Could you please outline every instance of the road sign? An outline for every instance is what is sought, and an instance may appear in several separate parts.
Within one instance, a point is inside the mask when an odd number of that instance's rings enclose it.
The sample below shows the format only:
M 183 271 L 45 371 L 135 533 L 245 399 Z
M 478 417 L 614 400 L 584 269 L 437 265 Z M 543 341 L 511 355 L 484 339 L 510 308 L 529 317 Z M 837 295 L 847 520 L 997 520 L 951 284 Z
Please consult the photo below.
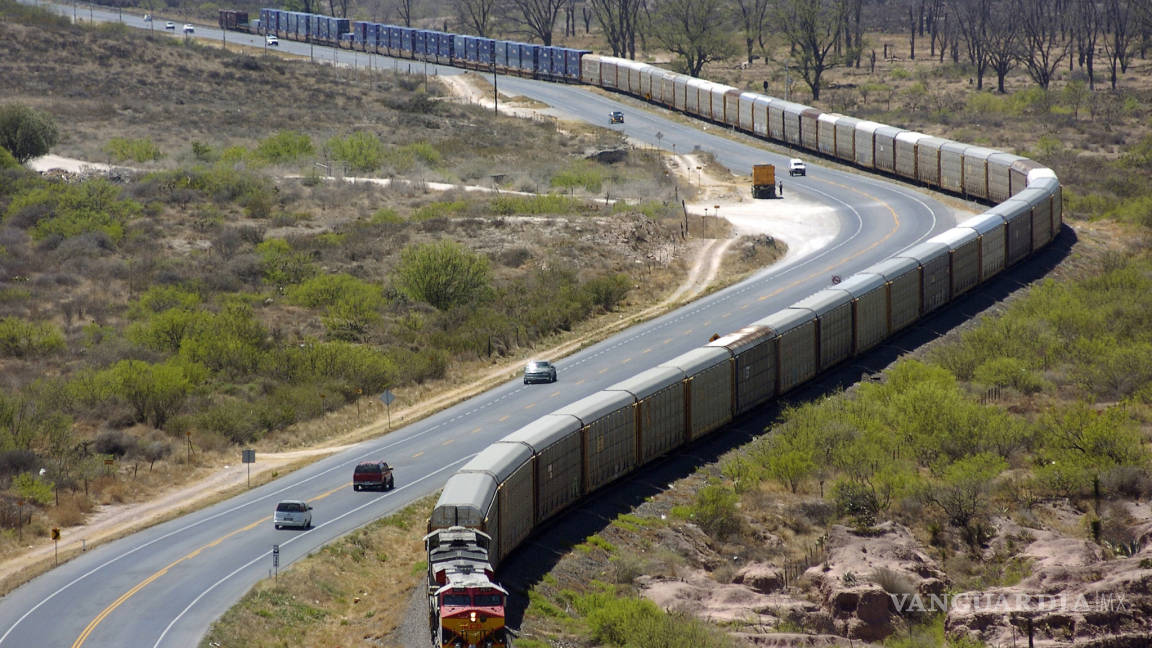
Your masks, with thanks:
M 395 400 L 395 396 L 391 391 L 386 389 L 378 398 L 386 405 L 390 405 Z
M 278 544 L 274 544 L 272 549 L 273 565 L 274 567 L 278 567 L 279 563 L 279 557 L 280 553 Z
M 55 527 L 51 529 L 51 539 L 54 541 L 58 541 L 60 538 L 60 529 Z
M 255 450 L 251 449 L 242 449 L 242 463 L 255 463 Z

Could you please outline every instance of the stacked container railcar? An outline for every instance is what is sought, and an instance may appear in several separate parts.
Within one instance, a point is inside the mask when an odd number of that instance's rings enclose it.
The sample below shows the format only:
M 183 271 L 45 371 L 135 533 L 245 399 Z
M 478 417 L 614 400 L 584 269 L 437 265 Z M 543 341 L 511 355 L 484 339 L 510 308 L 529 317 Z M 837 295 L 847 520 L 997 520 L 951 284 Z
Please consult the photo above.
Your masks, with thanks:
M 856 130 L 861 120 L 853 117 L 844 116 L 836 119 L 836 157 L 840 159 L 851 163 L 855 163 L 855 137 Z
M 1032 248 L 1032 226 L 1031 205 L 1024 201 L 1013 198 L 990 209 L 987 213 L 996 213 L 1004 219 L 1006 224 L 1006 265 L 1012 265 L 1019 261 L 1029 254 Z
M 1051 203 L 1046 192 L 1039 188 L 1027 188 L 1012 198 L 1022 200 L 1031 205 L 1031 232 L 1030 251 L 1044 246 L 1050 241 L 1053 235 L 1051 212 Z
M 1025 158 L 1021 158 L 1012 163 L 1009 173 L 1009 178 L 1010 194 L 1013 195 L 1028 187 L 1029 174 L 1034 170 L 1047 169 L 1038 163 Z
M 808 150 L 815 151 L 820 149 L 819 132 L 820 120 L 821 112 L 813 108 L 805 107 L 800 112 L 799 120 L 800 122 L 800 134 L 801 146 Z
M 489 473 L 481 472 L 458 472 L 448 479 L 429 520 L 429 529 L 448 528 L 452 526 L 463 526 L 480 530 L 492 536 L 492 544 L 498 546 L 497 527 L 493 509 L 496 498 L 496 491 L 499 485 Z
M 631 471 L 637 463 L 635 443 L 636 435 L 634 401 L 630 395 L 620 392 L 598 392 L 557 410 L 555 414 L 569 414 L 581 420 L 582 424 L 584 467 L 584 486 L 586 491 L 591 491 Z
M 1012 169 L 1013 165 L 1026 159 L 1020 156 L 1006 153 L 995 152 L 987 159 L 988 191 L 987 199 L 995 203 L 998 203 L 1008 199 L 1016 192 L 1012 191 Z
M 630 394 L 635 400 L 635 408 L 637 436 L 637 455 L 641 464 L 645 463 L 684 443 L 687 406 L 682 372 L 674 368 L 661 368 L 657 367 L 640 373 L 629 379 L 608 387 L 605 391 L 618 391 Z
M 853 162 L 857 165 L 871 170 L 876 167 L 875 156 L 875 137 L 876 131 L 881 125 L 875 122 L 867 121 L 859 121 L 855 127 L 855 158 Z
M 822 371 L 846 359 L 852 352 L 853 330 L 852 297 L 843 291 L 834 289 L 825 289 L 793 304 L 790 309 L 804 310 L 815 316 L 817 325 L 818 371 Z
M 966 220 L 956 227 L 969 228 L 976 232 L 979 239 L 980 282 L 986 281 L 1005 268 L 1006 254 L 1006 234 L 1005 221 L 999 214 L 991 212 L 986 213 Z
M 964 151 L 969 148 L 969 145 L 951 141 L 945 141 L 940 148 L 940 176 L 939 185 L 941 189 L 961 194 L 964 190 Z
M 687 422 L 686 441 L 696 440 L 732 420 L 732 403 L 734 398 L 730 351 L 722 347 L 707 346 L 692 350 L 660 365 L 664 368 L 673 368 L 681 372 L 686 386 Z
M 803 146 L 803 130 L 802 115 L 805 110 L 810 110 L 807 106 L 789 102 L 785 102 L 781 107 L 784 126 L 783 131 L 784 141 L 789 144 L 796 146 Z
M 757 404 L 775 395 L 776 391 L 777 361 L 777 350 L 775 342 L 776 333 L 765 326 L 751 325 L 710 342 L 707 346 L 714 348 L 724 348 L 731 354 L 732 414 L 738 415 L 749 410 Z

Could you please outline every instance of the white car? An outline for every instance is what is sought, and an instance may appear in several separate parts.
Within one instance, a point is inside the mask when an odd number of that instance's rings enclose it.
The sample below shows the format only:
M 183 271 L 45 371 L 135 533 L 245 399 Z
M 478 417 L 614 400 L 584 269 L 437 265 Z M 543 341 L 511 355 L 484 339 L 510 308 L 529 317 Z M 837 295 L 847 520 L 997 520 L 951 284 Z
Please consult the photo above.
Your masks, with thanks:
M 164 28 L 167 30 L 173 30 L 173 32 L 175 28 L 175 24 L 171 21 L 167 21 L 165 24 Z
M 312 506 L 305 501 L 297 500 L 284 500 L 277 504 L 274 514 L 274 528 L 279 529 L 289 526 L 308 529 L 312 526 Z
M 266 46 L 278 46 L 279 42 L 277 36 L 273 35 L 266 35 Z
M 798 175 L 802 176 L 806 176 L 806 167 L 804 162 L 797 158 L 791 158 L 789 165 L 789 175 L 794 176 Z
M 194 33 L 194 26 L 191 24 L 187 24 L 187 23 L 183 25 L 183 32 L 187 34 Z

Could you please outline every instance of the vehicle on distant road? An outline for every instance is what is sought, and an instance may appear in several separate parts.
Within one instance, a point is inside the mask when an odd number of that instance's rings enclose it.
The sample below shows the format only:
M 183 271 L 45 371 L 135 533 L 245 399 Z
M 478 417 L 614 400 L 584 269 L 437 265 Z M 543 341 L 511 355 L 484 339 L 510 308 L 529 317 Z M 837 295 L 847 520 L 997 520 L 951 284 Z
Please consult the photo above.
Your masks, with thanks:
M 279 529 L 290 526 L 309 529 L 312 524 L 312 506 L 305 501 L 297 500 L 283 500 L 277 504 L 274 515 L 274 528 Z
M 270 34 L 266 36 L 266 46 L 279 46 L 279 41 L 277 36 Z
M 624 117 L 622 111 L 614 111 L 610 113 L 610 124 L 624 123 Z
M 797 158 L 791 158 L 789 165 L 789 176 L 806 176 L 806 167 L 804 162 Z
M 164 28 L 167 30 L 174 30 L 175 28 L 175 24 L 171 21 L 167 21 L 165 24 Z
M 385 490 L 390 490 L 394 488 L 394 481 L 393 470 L 384 460 L 372 462 L 359 463 L 354 470 L 353 485 L 355 491 L 368 489 Z
M 540 382 L 553 383 L 557 381 L 557 371 L 555 366 L 546 361 L 530 361 L 525 367 L 523 380 L 525 384 Z
M 194 26 L 191 24 L 187 24 L 187 23 L 183 25 L 183 32 L 186 34 L 194 33 Z

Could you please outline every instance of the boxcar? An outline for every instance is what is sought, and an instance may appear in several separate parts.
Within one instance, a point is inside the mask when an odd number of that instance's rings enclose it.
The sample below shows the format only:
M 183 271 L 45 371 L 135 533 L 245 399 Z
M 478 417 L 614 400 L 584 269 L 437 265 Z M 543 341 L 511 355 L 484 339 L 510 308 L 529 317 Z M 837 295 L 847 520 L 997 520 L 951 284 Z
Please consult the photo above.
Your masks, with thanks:
M 1051 197 L 1050 202 L 1052 229 L 1053 238 L 1058 234 L 1062 225 L 1062 188 L 1054 172 L 1046 167 L 1030 171 L 1028 175 L 1028 186 L 1044 189 Z
M 856 128 L 861 120 L 857 118 L 844 116 L 837 119 L 836 124 L 836 157 L 842 160 L 855 163 L 855 138 Z
M 1051 203 L 1048 192 L 1038 187 L 1029 187 L 1012 198 L 1022 200 L 1031 205 L 1031 249 L 1035 250 L 1045 245 L 1053 238 Z
M 783 129 L 784 141 L 794 146 L 803 147 L 803 136 L 802 113 L 810 107 L 803 105 L 790 102 L 784 102 L 781 107 L 784 127 Z
M 730 127 L 737 128 L 741 128 L 740 115 L 740 102 L 741 92 L 732 87 L 724 93 L 724 123 Z
M 852 353 L 853 326 L 852 307 L 852 298 L 844 291 L 833 289 L 824 289 L 791 305 L 790 309 L 805 310 L 815 316 L 817 325 L 817 343 L 818 371 L 822 371 L 846 359 Z
M 921 305 L 920 274 L 920 265 L 914 258 L 896 257 L 878 263 L 864 270 L 861 274 L 873 274 L 883 277 L 888 288 L 888 331 L 894 333 L 914 322 L 919 318 Z
M 964 185 L 963 192 L 968 195 L 987 200 L 989 196 L 989 157 L 997 151 L 983 147 L 971 146 L 964 150 L 963 157 L 963 169 Z
M 828 113 L 821 113 L 817 119 L 818 143 L 818 148 L 819 152 L 833 158 L 836 154 L 836 138 L 837 134 L 836 127 L 837 120 L 843 117 L 843 115 Z
M 530 533 L 535 522 L 532 516 L 535 485 L 533 480 L 531 459 L 533 454 L 530 446 L 519 442 L 500 441 L 489 446 L 465 464 L 458 473 L 483 473 L 492 477 L 499 486 L 487 516 L 487 533 L 499 539 L 497 551 L 493 552 L 497 561 L 502 559 Z
M 548 414 L 513 432 L 501 441 L 508 442 L 520 442 L 530 447 L 534 452 L 533 467 L 535 500 L 533 504 L 534 519 L 537 524 L 546 520 L 584 495 L 583 476 L 581 421 L 573 416 Z
M 453 526 L 464 526 L 481 530 L 494 536 L 495 528 L 489 529 L 488 521 L 498 485 L 489 473 L 473 472 L 467 473 L 457 472 L 446 482 L 437 505 L 433 510 L 429 520 L 429 528 L 434 529 L 447 528 Z
M 686 424 L 685 418 L 687 410 L 683 373 L 678 369 L 657 367 L 640 373 L 631 378 L 608 387 L 605 391 L 622 391 L 634 397 L 638 431 L 637 448 L 639 463 L 643 464 L 684 443 Z
M 819 125 L 820 117 L 823 113 L 815 108 L 807 107 L 803 107 L 800 113 L 799 119 L 800 123 L 800 143 L 803 148 L 812 151 L 819 151 Z
M 921 267 L 921 315 L 928 313 L 949 302 L 951 296 L 950 258 L 948 246 L 938 242 L 925 241 L 898 254 L 895 258 L 908 258 L 915 259 Z
M 945 190 L 961 194 L 964 190 L 964 151 L 971 146 L 953 141 L 945 141 L 940 148 L 940 179 L 938 186 Z
M 882 125 L 871 121 L 858 121 L 855 126 L 854 132 L 855 146 L 855 156 L 854 163 L 868 169 L 876 168 L 875 155 L 875 131 Z
M 594 55 L 587 55 L 581 58 L 581 68 L 580 79 L 585 83 L 596 86 L 607 85 L 603 80 L 601 76 L 601 58 Z
M 756 95 L 753 105 L 753 125 L 754 133 L 761 137 L 779 139 L 779 134 L 773 134 L 770 129 L 769 106 L 774 100 L 769 97 L 761 95 Z
M 557 410 L 553 414 L 569 414 L 581 420 L 584 454 L 584 483 L 585 493 L 594 490 L 631 471 L 637 464 L 635 443 L 636 435 L 634 400 L 630 395 L 620 392 L 608 392 L 600 391 Z
M 888 296 L 887 283 L 883 276 L 875 274 L 857 274 L 851 276 L 829 290 L 839 290 L 850 296 L 852 305 L 852 354 L 859 354 L 871 348 L 888 335 Z
M 777 349 L 775 343 L 775 332 L 763 326 L 751 325 L 709 343 L 708 347 L 721 347 L 728 350 L 731 355 L 731 379 L 734 389 L 732 405 L 733 414 L 738 415 L 749 410 L 775 395 L 776 391 L 777 359 Z
M 913 131 L 903 131 L 896 135 L 894 143 L 895 153 L 895 174 L 903 178 L 913 181 L 920 181 L 919 172 L 917 143 L 929 136 Z
M 1014 198 L 993 207 L 989 211 L 999 214 L 1006 222 L 1006 266 L 1011 266 L 1025 257 L 1032 251 L 1032 212 L 1031 205 L 1025 201 Z
M 684 110 L 690 115 L 698 117 L 706 117 L 707 115 L 701 110 L 710 110 L 710 97 L 707 93 L 706 88 L 706 81 L 694 78 L 688 78 L 686 81 L 686 97 Z
M 728 349 L 706 346 L 692 350 L 660 365 L 681 371 L 686 384 L 687 424 L 686 441 L 692 441 L 720 427 L 732 419 L 734 398 L 731 362 L 731 354 Z
M 979 238 L 975 230 L 963 227 L 956 227 L 929 239 L 928 242 L 944 244 L 948 247 L 950 268 L 951 284 L 950 292 L 953 299 L 974 287 L 980 280 L 980 243 Z
M 969 228 L 975 232 L 979 241 L 979 281 L 984 282 L 1004 269 L 1006 257 L 1006 236 L 1005 221 L 998 213 L 988 212 L 966 220 L 959 224 L 957 228 Z
M 1012 163 L 1009 173 L 1009 186 L 1010 194 L 1014 195 L 1027 188 L 1029 175 L 1033 170 L 1046 169 L 1042 165 L 1026 158 L 1020 158 Z
M 881 125 L 875 129 L 874 142 L 874 162 L 877 170 L 889 173 L 895 173 L 896 145 L 896 138 L 905 130 L 890 126 Z
M 988 199 L 995 203 L 1003 202 L 1014 194 L 1011 187 L 1012 166 L 1026 158 L 1020 156 L 999 152 L 995 152 L 988 157 L 987 165 L 988 187 Z
M 777 374 L 777 394 L 783 394 L 814 376 L 817 370 L 818 359 L 817 355 L 816 318 L 808 309 L 785 309 L 756 322 L 754 326 L 766 327 L 776 332 L 778 349 Z
M 753 114 L 753 109 L 756 100 L 760 95 L 750 92 L 744 92 L 739 94 L 738 99 L 738 128 L 748 133 L 754 133 L 756 129 Z
M 936 137 L 929 136 L 918 140 L 916 144 L 917 172 L 919 181 L 928 185 L 941 186 L 941 147 L 949 141 Z

